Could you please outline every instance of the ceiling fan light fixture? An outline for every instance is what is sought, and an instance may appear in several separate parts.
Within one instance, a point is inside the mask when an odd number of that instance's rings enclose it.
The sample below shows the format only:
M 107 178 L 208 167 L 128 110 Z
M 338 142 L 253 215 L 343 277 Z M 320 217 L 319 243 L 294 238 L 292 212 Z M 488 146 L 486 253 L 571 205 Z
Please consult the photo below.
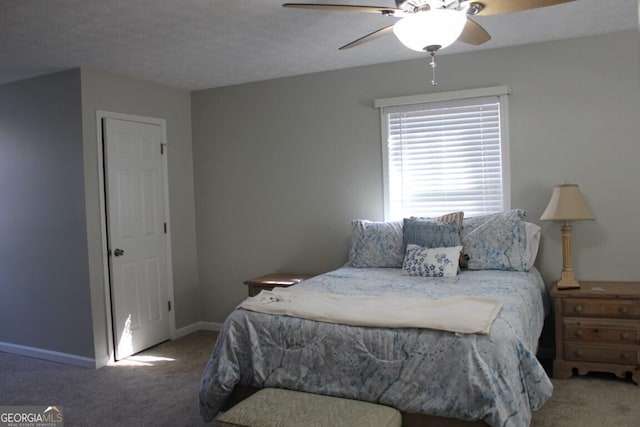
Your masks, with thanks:
M 434 10 L 425 11 L 406 16 L 398 21 L 393 27 L 393 31 L 397 38 L 407 47 L 416 51 L 423 52 L 429 47 L 440 46 L 436 49 L 443 49 L 455 42 L 461 34 L 466 23 L 466 15 L 460 11 L 445 9 L 432 9 Z

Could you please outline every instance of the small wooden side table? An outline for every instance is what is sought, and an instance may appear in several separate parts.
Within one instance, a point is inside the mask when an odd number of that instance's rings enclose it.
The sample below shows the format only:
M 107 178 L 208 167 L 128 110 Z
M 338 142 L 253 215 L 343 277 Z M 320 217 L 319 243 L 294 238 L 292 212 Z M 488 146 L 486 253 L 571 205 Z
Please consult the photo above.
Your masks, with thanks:
M 623 379 L 628 373 L 637 385 L 640 380 L 640 282 L 622 282 L 602 281 L 596 282 L 580 281 L 581 288 L 559 290 L 555 284 L 551 292 L 555 307 L 556 356 L 553 367 L 553 378 L 564 379 L 571 377 L 574 367 L 580 375 L 590 371 L 611 372 Z
M 263 290 L 271 290 L 277 287 L 288 287 L 294 285 L 312 277 L 314 275 L 302 274 L 297 274 L 275 273 L 261 276 L 244 281 L 244 284 L 248 286 L 248 294 L 250 297 L 258 294 Z

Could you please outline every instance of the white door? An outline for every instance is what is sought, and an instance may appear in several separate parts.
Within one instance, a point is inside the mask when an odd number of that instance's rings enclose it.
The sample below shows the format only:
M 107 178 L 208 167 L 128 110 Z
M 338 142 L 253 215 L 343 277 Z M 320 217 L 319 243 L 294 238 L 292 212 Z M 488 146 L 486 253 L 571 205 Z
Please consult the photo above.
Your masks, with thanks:
M 167 260 L 167 242 L 165 216 L 165 196 L 162 130 L 160 125 L 108 118 L 103 120 L 104 139 L 109 260 L 113 327 L 116 360 L 124 358 L 170 338 Z

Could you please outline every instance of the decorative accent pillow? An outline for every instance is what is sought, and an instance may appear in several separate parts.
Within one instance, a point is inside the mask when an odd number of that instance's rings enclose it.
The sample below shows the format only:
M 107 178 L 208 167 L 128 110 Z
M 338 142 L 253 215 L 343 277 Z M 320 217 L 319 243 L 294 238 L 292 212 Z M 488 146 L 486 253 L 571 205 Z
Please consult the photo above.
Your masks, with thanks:
M 431 221 L 444 222 L 456 222 L 458 226 L 458 231 L 460 232 L 463 226 L 464 212 L 460 211 L 458 212 L 454 212 L 450 213 L 437 217 L 411 217 L 411 219 L 427 220 Z
M 458 231 L 458 226 L 456 222 L 441 222 L 423 219 L 413 218 L 405 218 L 403 222 L 403 229 L 404 243 L 407 245 L 412 244 L 428 248 L 441 247 L 451 247 L 460 245 L 460 237 Z
M 352 237 L 349 255 L 349 262 L 352 267 L 364 268 L 365 267 L 386 267 L 401 268 L 404 255 L 404 247 L 402 225 L 402 221 L 384 222 L 377 222 L 359 219 L 352 220 Z
M 459 240 L 457 244 L 462 245 L 461 234 L 462 229 L 463 225 L 464 213 L 463 211 L 449 213 L 438 217 L 424 218 L 426 217 L 411 217 L 417 219 L 422 219 L 434 221 L 444 222 L 448 222 L 455 221 L 458 226 L 458 234 L 460 235 Z M 466 268 L 467 264 L 467 260 L 462 252 L 460 256 L 459 264 L 461 268 Z
M 412 276 L 433 277 L 453 277 L 457 275 L 458 269 L 458 262 L 462 246 L 430 248 L 427 248 L 412 244 L 408 244 L 402 268 L 407 274 Z
M 483 270 L 487 269 L 519 271 L 526 271 L 530 269 L 527 249 L 526 228 L 524 219 L 525 213 L 521 208 L 494 214 L 464 219 L 462 234 L 463 250 L 468 259 L 468 268 L 472 270 Z
M 457 223 L 459 231 L 463 226 L 464 211 L 460 211 L 446 214 L 438 217 L 428 218 L 417 218 L 420 219 L 429 219 L 433 221 L 446 222 L 451 222 L 453 221 Z

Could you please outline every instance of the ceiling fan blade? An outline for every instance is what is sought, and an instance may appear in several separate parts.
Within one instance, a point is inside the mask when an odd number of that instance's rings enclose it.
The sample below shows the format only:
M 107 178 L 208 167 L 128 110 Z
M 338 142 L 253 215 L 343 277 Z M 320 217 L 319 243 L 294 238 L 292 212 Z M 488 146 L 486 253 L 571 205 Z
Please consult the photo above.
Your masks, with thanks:
M 356 5 L 326 4 L 299 3 L 285 3 L 281 6 L 287 8 L 313 9 L 320 10 L 344 11 L 351 12 L 375 13 L 387 16 L 398 16 L 403 12 L 401 9 L 390 7 Z
M 341 50 L 351 48 L 357 46 L 375 39 L 388 34 L 392 33 L 393 25 L 388 26 L 384 27 L 366 35 L 343 46 L 338 49 Z
M 483 44 L 491 39 L 491 37 L 487 31 L 481 26 L 477 23 L 471 19 L 467 17 L 467 20 L 462 32 L 457 40 L 468 44 L 477 45 Z
M 480 0 L 476 1 L 484 6 L 477 15 L 485 16 L 490 15 L 494 15 L 532 9 L 566 3 L 575 0 Z

